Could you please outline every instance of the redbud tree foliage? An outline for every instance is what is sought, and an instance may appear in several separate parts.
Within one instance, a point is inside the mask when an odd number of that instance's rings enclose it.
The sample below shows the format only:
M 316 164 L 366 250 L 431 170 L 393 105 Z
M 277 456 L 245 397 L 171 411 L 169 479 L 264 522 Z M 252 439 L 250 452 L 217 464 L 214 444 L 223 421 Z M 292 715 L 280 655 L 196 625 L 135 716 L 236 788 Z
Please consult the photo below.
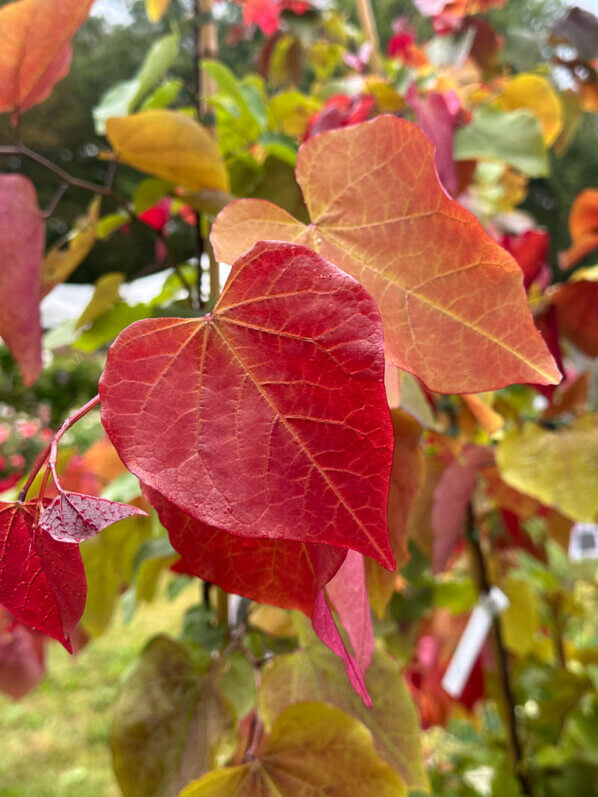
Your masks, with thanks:
M 596 793 L 596 636 L 585 620 L 595 600 L 593 564 L 568 559 L 579 534 L 591 537 L 598 514 L 596 384 L 592 360 L 598 353 L 598 189 L 585 185 L 570 209 L 570 248 L 558 253 L 524 205 L 531 184 L 548 178 L 598 105 L 598 20 L 577 8 L 556 21 L 537 54 L 517 50 L 489 21 L 506 2 L 414 2 L 432 34 L 420 42 L 406 17 L 377 32 L 368 2 L 356 4 L 363 31 L 337 12 L 280 0 L 248 0 L 219 12 L 228 44 L 253 39 L 259 71 L 238 77 L 218 59 L 212 5 L 206 0 L 169 9 L 169 0 L 145 0 L 158 34 L 139 71 L 97 98 L 93 122 L 102 141 L 96 182 L 79 178 L 31 148 L 23 135 L 25 112 L 45 101 L 71 68 L 72 40 L 91 10 L 93 0 L 15 0 L 0 8 L 0 111 L 10 116 L 14 140 L 0 146 L 6 169 L 0 175 L 0 334 L 28 386 L 40 379 L 45 350 L 93 351 L 104 367 L 95 396 L 67 416 L 18 483 L 9 482 L 0 505 L 0 688 L 19 699 L 42 678 L 44 638 L 53 638 L 70 651 L 105 630 L 122 591 L 134 605 L 153 598 L 158 583 L 203 583 L 200 602 L 187 612 L 180 638 L 150 638 L 114 707 L 111 749 L 116 777 L 124 795 L 416 795 Z M 148 232 L 155 238 L 154 260 L 145 273 L 163 272 L 163 284 L 150 301 L 127 303 L 124 273 L 104 273 L 81 317 L 44 336 L 39 302 L 72 276 L 98 243 Z M 496 585 L 509 598 L 458 695 L 449 696 L 441 681 L 472 609 Z M 87 210 L 62 240 L 46 246 L 46 228 L 67 191 L 87 192 Z M 104 433 L 84 452 L 63 445 L 82 417 L 99 413 Z M 56 178 L 56 195 L 43 209 L 25 167 L 32 164 Z M 433 725 L 460 747 L 451 755 L 434 745 Z M 175 75 L 179 58 L 192 61 L 193 90 Z M 187 230 L 185 252 L 176 242 L 179 229 Z

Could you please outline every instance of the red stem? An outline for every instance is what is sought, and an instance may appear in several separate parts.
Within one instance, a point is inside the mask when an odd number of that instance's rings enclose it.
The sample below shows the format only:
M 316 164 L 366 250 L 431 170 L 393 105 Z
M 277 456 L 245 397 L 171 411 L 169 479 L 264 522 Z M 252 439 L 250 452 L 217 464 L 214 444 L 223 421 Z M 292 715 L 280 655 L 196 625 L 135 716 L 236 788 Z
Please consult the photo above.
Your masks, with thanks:
M 99 404 L 100 398 L 98 394 L 67 419 L 64 422 L 52 437 L 46 449 L 42 451 L 36 460 L 22 489 L 17 499 L 21 503 L 25 501 L 27 494 L 37 475 L 49 456 L 49 468 L 57 485 L 58 483 L 55 469 L 57 457 L 57 449 L 58 443 L 65 433 L 69 429 L 77 422 Z M 47 479 L 45 477 L 41 493 L 42 497 Z

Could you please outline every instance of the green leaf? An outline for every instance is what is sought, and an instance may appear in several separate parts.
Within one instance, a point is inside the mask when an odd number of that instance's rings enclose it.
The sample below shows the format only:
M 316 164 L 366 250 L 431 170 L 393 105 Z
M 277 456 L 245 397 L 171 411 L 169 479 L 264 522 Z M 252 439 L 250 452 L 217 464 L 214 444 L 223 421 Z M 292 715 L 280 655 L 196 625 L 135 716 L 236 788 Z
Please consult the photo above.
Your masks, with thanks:
M 119 302 L 94 321 L 91 327 L 83 333 L 77 341 L 73 344 L 75 348 L 85 352 L 92 352 L 111 341 L 127 326 L 135 321 L 148 317 L 151 313 L 149 306 L 145 304 L 131 306 L 124 302 Z
M 181 797 L 279 797 L 306 797 L 310 795 L 350 795 L 354 797 L 405 797 L 406 791 L 397 773 L 376 754 L 370 734 L 362 724 L 332 706 L 311 702 L 306 702 L 286 709 L 273 723 L 270 735 L 260 755 L 244 766 L 218 770 L 191 784 L 182 792 Z
M 376 750 L 401 776 L 408 786 L 426 791 L 428 786 L 420 748 L 420 721 L 408 690 L 404 683 L 398 663 L 381 649 L 376 650 L 366 676 L 366 684 L 373 702 L 373 708 L 368 709 L 343 678 L 344 669 L 339 659 L 317 641 L 313 633 L 302 618 L 298 618 L 302 648 L 295 653 L 279 656 L 266 668 L 258 698 L 259 713 L 266 727 L 271 727 L 278 714 L 288 706 L 302 701 L 317 700 L 330 703 L 362 722 L 371 731 Z
M 193 779 L 226 762 L 235 749 L 235 719 L 232 707 L 223 696 L 218 686 L 218 666 L 212 666 L 203 676 L 198 673 L 188 652 L 179 644 L 164 636 L 158 636 L 151 641 L 142 654 L 135 669 L 127 679 L 116 704 L 110 742 L 115 772 L 124 797 L 169 797 L 176 794 Z
M 94 293 L 88 304 L 79 318 L 76 325 L 76 329 L 86 326 L 94 321 L 98 318 L 107 310 L 119 300 L 119 288 L 123 281 L 125 275 L 119 272 L 105 273 L 96 281 Z
M 145 99 L 141 106 L 141 110 L 161 109 L 169 107 L 175 102 L 183 88 L 184 84 L 181 80 L 174 79 L 164 81 Z
M 546 177 L 549 173 L 549 163 L 539 123 L 536 117 L 528 111 L 504 111 L 488 105 L 474 111 L 471 124 L 458 130 L 455 136 L 454 156 L 456 160 L 469 160 L 486 159 L 500 161 L 512 166 L 530 177 Z
M 148 52 L 138 72 L 132 79 L 124 81 L 112 87 L 104 94 L 99 103 L 93 110 L 95 132 L 99 135 L 104 135 L 106 131 L 106 120 L 112 117 L 125 116 L 136 108 L 139 102 L 166 74 L 178 56 L 180 40 L 178 34 L 170 34 L 156 41 Z
M 134 557 L 139 547 L 151 534 L 151 518 L 132 517 L 122 521 L 106 529 L 100 534 L 82 543 L 80 549 L 84 564 L 88 588 L 86 606 L 82 621 L 84 628 L 93 636 L 101 635 L 109 625 L 122 587 L 130 582 Z

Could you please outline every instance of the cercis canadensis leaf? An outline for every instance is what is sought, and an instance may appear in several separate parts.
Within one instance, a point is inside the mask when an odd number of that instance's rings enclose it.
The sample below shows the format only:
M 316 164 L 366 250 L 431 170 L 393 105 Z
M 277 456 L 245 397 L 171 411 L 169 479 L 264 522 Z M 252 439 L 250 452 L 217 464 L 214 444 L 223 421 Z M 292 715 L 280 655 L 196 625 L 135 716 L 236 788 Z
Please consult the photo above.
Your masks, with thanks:
M 215 140 L 205 127 L 186 115 L 178 111 L 156 109 L 144 111 L 123 117 L 113 117 L 106 121 L 106 134 L 120 160 L 140 170 L 157 176 L 172 183 L 179 184 L 192 191 L 210 189 L 218 191 L 228 191 L 229 186 L 227 170 Z
M 24 111 L 47 98 L 57 82 L 65 77 L 69 70 L 71 58 L 71 39 L 86 18 L 94 0 L 21 0 L 4 5 L 0 12 L 0 112 Z
M 216 769 L 188 785 L 181 793 L 181 797 L 225 797 L 232 795 L 239 797 L 279 797 L 305 797 L 309 795 L 351 795 L 355 797 L 405 797 L 407 791 L 401 777 L 377 754 L 370 732 L 359 722 L 333 706 L 317 703 L 305 702 L 285 709 L 272 725 L 271 733 L 259 755 L 245 765 Z
M 2 174 L 0 178 L 0 292 L 0 335 L 19 364 L 25 384 L 33 384 L 41 371 L 41 329 L 39 309 L 41 277 L 41 266 L 45 237 L 45 226 L 38 207 L 35 187 L 26 177 L 16 174 Z
M 107 499 L 66 491 L 62 491 L 41 514 L 39 520 L 39 529 L 47 533 L 56 540 L 64 542 L 78 543 L 94 536 L 105 528 L 125 518 L 136 515 L 147 516 L 146 512 L 136 507 L 111 501 Z
M 311 616 L 316 596 L 338 569 L 346 555 L 346 550 L 326 545 L 258 538 L 254 539 L 233 535 L 206 525 L 186 514 L 151 488 L 144 486 L 144 495 L 157 510 L 161 522 L 169 532 L 171 543 L 183 558 L 175 566 L 175 571 L 194 575 L 208 582 L 218 584 L 227 592 L 240 595 L 260 603 L 265 603 L 288 609 L 298 609 Z
M 143 482 L 193 518 L 217 529 L 242 537 L 324 544 L 357 550 L 390 568 L 395 567 L 385 517 L 393 449 L 392 425 L 385 395 L 382 325 L 374 301 L 356 281 L 304 246 L 261 242 L 235 264 L 214 312 L 200 319 L 154 319 L 137 322 L 122 332 L 110 349 L 100 385 L 102 422 L 125 465 Z
M 77 546 L 55 540 L 37 528 L 37 502 L 20 503 L 0 503 L 0 549 L 3 553 L 0 563 L 0 603 L 19 621 L 56 639 L 71 651 L 70 637 L 84 611 L 86 596 L 86 582 L 82 560 Z
M 307 245 L 360 281 L 378 303 L 384 325 L 387 354 L 392 363 L 419 376 L 431 390 L 447 393 L 472 393 L 501 387 L 513 383 L 537 382 L 547 384 L 559 381 L 560 375 L 532 320 L 522 282 L 522 272 L 509 255 L 487 235 L 478 221 L 443 191 L 436 174 L 433 146 L 417 126 L 392 116 L 381 116 L 373 121 L 318 135 L 301 146 L 295 170 L 312 222 L 308 227 L 267 201 L 244 199 L 230 204 L 219 214 L 211 234 L 217 259 L 231 263 L 260 239 L 284 240 Z

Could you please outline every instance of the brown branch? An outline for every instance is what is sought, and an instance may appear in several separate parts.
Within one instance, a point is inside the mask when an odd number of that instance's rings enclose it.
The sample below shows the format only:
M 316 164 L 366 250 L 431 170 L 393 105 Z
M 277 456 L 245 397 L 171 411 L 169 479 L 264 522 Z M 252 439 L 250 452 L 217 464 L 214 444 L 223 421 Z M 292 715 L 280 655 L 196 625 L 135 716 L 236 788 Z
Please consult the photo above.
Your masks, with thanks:
M 180 270 L 170 248 L 167 235 L 142 219 L 131 207 L 129 201 L 112 189 L 116 166 L 111 163 L 104 184 L 97 184 L 77 178 L 36 152 L 21 144 L 16 145 L 0 146 L 0 156 L 21 156 L 36 163 L 60 179 L 62 184 L 111 198 L 114 202 L 128 214 L 130 221 L 146 229 L 155 237 L 162 241 L 168 254 L 169 264 L 176 272 L 188 293 L 192 308 L 197 309 L 194 294 L 190 285 Z M 65 191 L 61 192 L 57 200 L 52 202 L 51 208 L 52 212 Z M 47 219 L 51 213 L 47 211 L 42 216 Z
M 378 32 L 372 6 L 370 0 L 356 0 L 356 8 L 360 24 L 363 30 L 366 39 L 372 47 L 371 60 L 373 71 L 380 76 L 383 72 L 379 38 Z
M 519 735 L 515 707 L 515 701 L 510 682 L 508 663 L 508 656 L 501 630 L 499 619 L 497 615 L 493 618 L 492 635 L 498 668 L 499 685 L 506 714 L 506 728 L 515 776 L 518 780 L 525 796 L 532 794 L 528 778 L 523 767 L 523 749 Z M 491 588 L 483 551 L 480 542 L 478 529 L 476 529 L 473 509 L 470 503 L 468 507 L 466 526 L 466 536 L 469 543 L 473 558 L 473 565 L 477 583 L 480 593 L 488 594 Z

